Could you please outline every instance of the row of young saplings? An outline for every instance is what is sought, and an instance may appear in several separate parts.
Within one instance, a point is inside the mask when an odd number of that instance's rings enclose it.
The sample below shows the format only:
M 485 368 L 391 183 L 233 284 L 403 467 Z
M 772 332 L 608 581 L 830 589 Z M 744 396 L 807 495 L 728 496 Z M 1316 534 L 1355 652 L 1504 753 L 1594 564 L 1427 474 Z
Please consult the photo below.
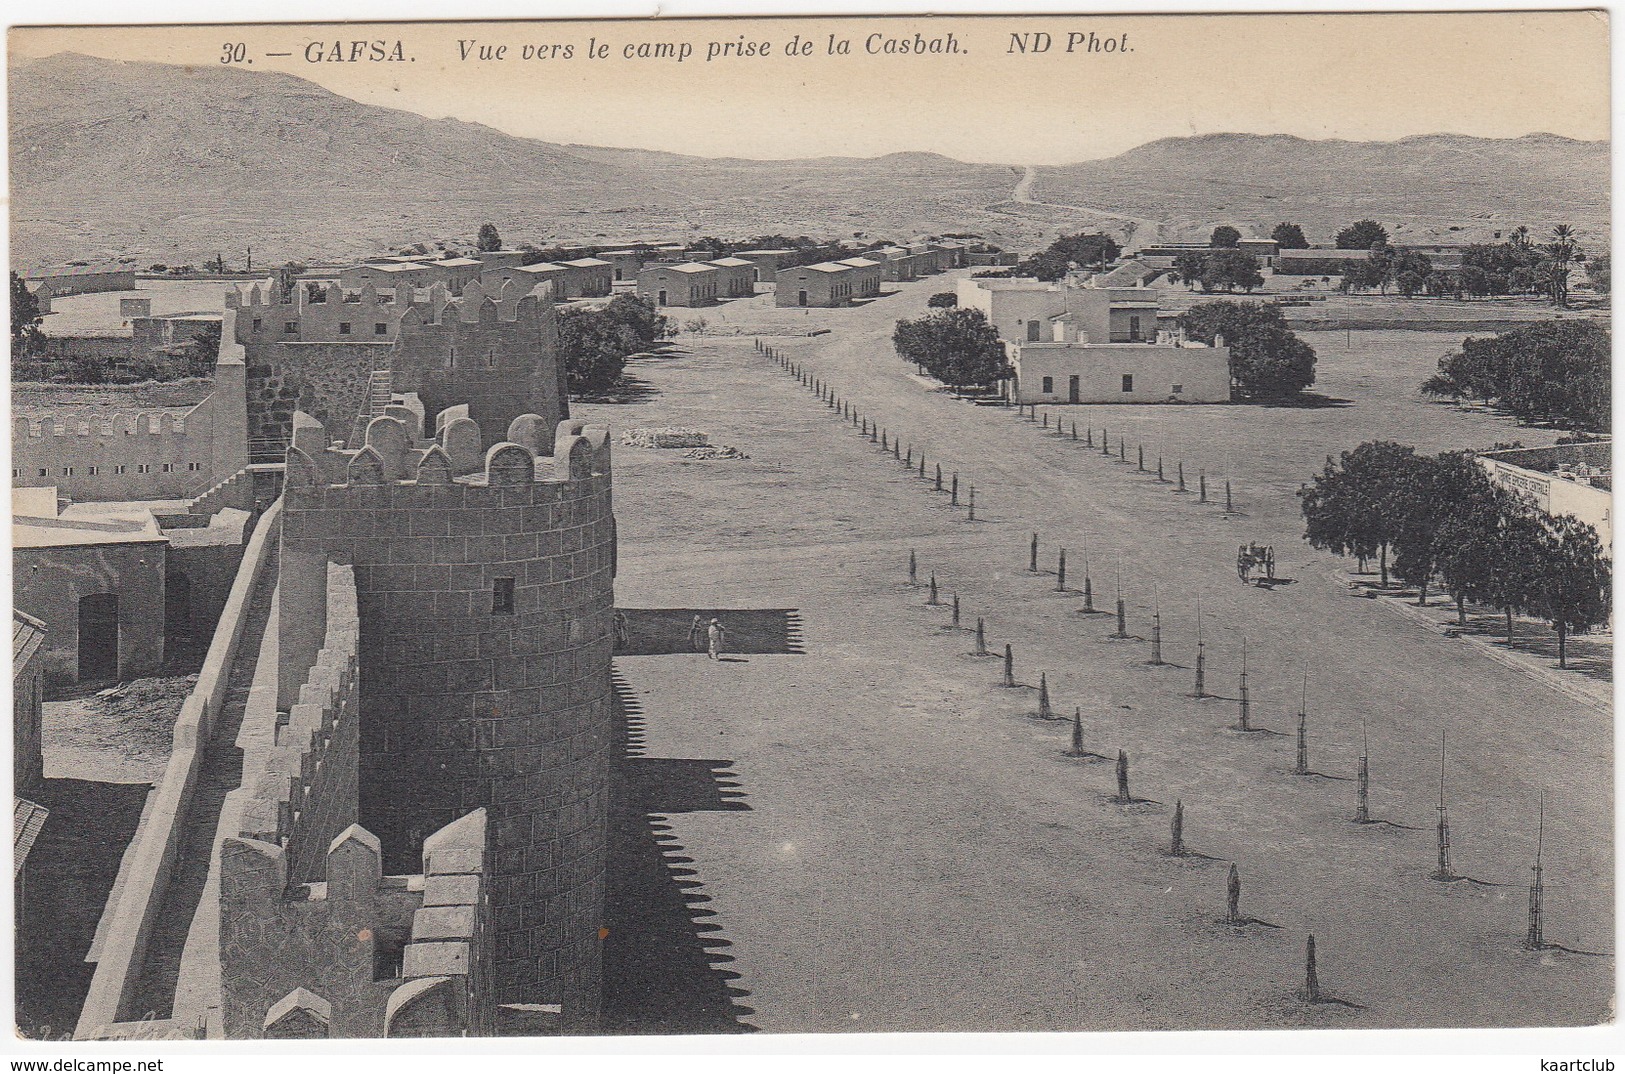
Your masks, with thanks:
M 902 439 L 861 413 L 850 401 L 838 396 L 826 383 L 812 375 L 777 349 L 758 340 L 754 341 L 756 351 L 770 358 L 797 378 L 798 382 L 811 391 L 832 411 L 855 428 L 861 437 L 876 445 L 921 479 L 931 484 L 934 492 L 945 493 L 950 497 L 950 506 L 967 508 L 967 521 L 977 521 L 977 492 L 974 484 L 965 482 L 967 495 L 962 501 L 960 475 L 957 470 L 945 473 L 941 462 L 935 463 L 928 474 L 928 458 L 923 450 L 916 452 L 911 442 L 905 451 Z
M 932 484 L 933 491 L 949 493 L 952 506 L 960 506 L 958 471 L 952 471 L 946 487 L 940 462 L 928 478 L 925 453 L 903 448 L 903 440 L 866 416 L 827 384 L 782 353 L 757 340 L 756 350 L 775 361 L 867 440 Z M 1541 861 L 1544 831 L 1544 794 L 1542 798 L 1524 947 L 1535 951 L 1560 947 L 1544 941 L 1544 898 Z M 1441 774 L 1437 829 L 1437 865 L 1430 878 L 1448 883 L 1464 879 L 1451 868 L 1450 831 L 1444 779 L 1444 740 L 1441 734 Z M 1356 780 L 1357 802 L 1354 823 L 1373 824 L 1369 809 L 1369 744 L 1364 736 Z M 1309 1002 L 1346 1003 L 1323 993 L 1319 987 L 1314 936 L 1309 934 L 1305 946 L 1305 985 L 1301 994 Z M 1253 734 L 1246 650 L 1244 637 L 1238 685 L 1238 718 L 1234 731 Z M 1240 880 L 1238 867 L 1232 862 L 1226 884 L 1226 922 L 1234 926 L 1253 923 L 1239 912 Z M 1295 775 L 1309 775 L 1306 701 L 1308 675 L 1298 717 Z M 1200 613 L 1198 609 L 1198 634 L 1193 699 L 1216 697 L 1206 690 L 1205 644 L 1200 635 Z M 1121 749 L 1116 760 L 1117 792 L 1113 800 L 1124 805 L 1138 801 L 1129 792 L 1129 758 Z M 1072 718 L 1072 741 L 1066 755 L 1079 758 L 1110 759 L 1085 749 L 1080 706 Z M 1169 854 L 1184 857 L 1183 800 L 1177 800 L 1171 822 Z M 1115 608 L 1116 630 L 1109 637 L 1114 640 L 1139 640 L 1127 632 L 1126 607 L 1119 582 Z M 1162 658 L 1160 610 L 1153 617 L 1151 666 L 1169 666 Z M 1049 696 L 1046 673 L 1040 673 L 1038 718 L 1055 719 Z M 1004 646 L 1002 686 L 1016 687 L 1013 647 Z M 1082 614 L 1106 614 L 1094 608 L 1092 582 L 1085 565 Z M 1178 464 L 1177 481 L 1167 481 L 1161 456 L 1157 457 L 1157 480 L 1177 485 L 1177 491 L 1188 491 L 1182 462 Z M 977 617 L 974 655 L 988 657 L 984 618 Z M 1028 572 L 1038 574 L 1039 535 L 1033 532 L 1029 544 Z M 1056 591 L 1066 592 L 1066 549 L 1058 552 Z M 927 606 L 944 606 L 934 573 L 928 581 Z M 957 593 L 951 598 L 951 628 L 960 628 L 961 610 Z M 909 551 L 909 584 L 919 586 L 916 552 Z M 1206 473 L 1199 473 L 1199 502 L 1209 502 Z M 1225 513 L 1234 513 L 1232 488 L 1225 480 Z M 975 521 L 975 487 L 969 485 L 968 521 Z M 1103 455 L 1111 456 L 1109 434 L 1103 428 L 1100 440 Z M 1138 449 L 1138 472 L 1147 472 L 1142 444 Z M 1126 462 L 1125 441 L 1119 436 L 1117 458 Z M 1094 447 L 1092 430 L 1085 432 L 1084 444 Z M 1069 439 L 1079 439 L 1074 422 Z M 1056 422 L 1057 434 L 1067 435 Z
M 1171 479 L 1165 476 L 1164 458 L 1160 453 L 1156 455 L 1154 470 L 1147 466 L 1144 443 L 1137 445 L 1136 473 L 1155 473 L 1157 482 L 1176 486 L 1175 492 L 1189 493 L 1183 460 L 1175 463 L 1176 477 Z M 1096 444 L 1093 427 L 1085 427 L 1081 440 L 1077 423 L 1070 421 L 1070 434 L 1058 417 L 1054 423 L 1055 435 L 1060 438 L 1082 443 L 1085 448 L 1094 448 Z M 1103 426 L 1100 431 L 1099 444 L 1100 453 L 1106 457 L 1116 457 L 1119 462 L 1127 463 L 1125 437 L 1118 435 L 1116 453 L 1111 450 L 1111 438 L 1109 429 Z M 1040 416 L 1035 405 L 1017 403 L 1016 409 L 1017 416 L 1025 416 L 1028 421 L 1047 431 L 1051 426 L 1049 413 L 1045 412 Z M 1198 468 L 1198 502 L 1209 503 L 1209 483 L 1205 468 Z M 1236 513 L 1231 482 L 1227 477 L 1224 482 L 1224 510 L 1226 514 Z
M 1532 951 L 1572 949 L 1545 942 L 1543 877 L 1544 793 L 1540 799 L 1537 839 L 1530 886 L 1527 929 L 1521 946 Z M 1445 739 L 1441 732 L 1440 793 L 1437 809 L 1437 863 L 1429 878 L 1447 883 L 1469 879 L 1453 871 L 1450 855 L 1450 824 L 1445 791 Z M 1369 806 L 1369 746 L 1362 721 L 1362 742 L 1356 779 L 1357 803 L 1353 821 L 1358 824 L 1387 823 L 1372 818 Z M 1238 685 L 1238 719 L 1231 729 L 1240 733 L 1269 734 L 1252 724 L 1245 636 L 1243 640 Z M 1314 935 L 1306 936 L 1305 985 L 1300 995 L 1311 1003 L 1351 1004 L 1321 992 L 1318 982 Z M 1319 775 L 1308 766 L 1307 671 L 1298 714 L 1294 775 Z M 1257 923 L 1239 912 L 1240 880 L 1237 864 L 1231 863 L 1227 879 L 1225 923 L 1236 926 Z M 1064 754 L 1078 759 L 1107 760 L 1112 758 L 1086 748 L 1080 705 L 1071 717 L 1071 742 Z M 962 612 L 957 592 L 943 602 L 934 571 L 925 584 L 926 606 L 951 608 L 950 629 L 960 629 Z M 1124 806 L 1139 803 L 1129 790 L 1129 758 L 1126 750 L 1119 749 L 1115 760 L 1116 793 L 1111 800 Z M 1175 799 L 1167 854 L 1176 857 L 1185 856 L 1183 799 Z M 1206 690 L 1205 644 L 1198 625 L 1194 688 L 1187 696 L 1197 699 L 1217 698 Z M 1036 718 L 1043 720 L 1063 719 L 1052 707 L 1046 673 L 1040 672 Z M 1115 611 L 1116 630 L 1106 637 L 1112 640 L 1142 640 L 1127 631 L 1125 602 L 1119 582 Z M 1017 688 L 1013 645 L 1004 643 L 1000 686 Z M 1150 666 L 1172 666 L 1162 659 L 1160 610 L 1153 617 Z M 974 656 L 990 657 L 984 617 L 978 616 L 974 630 Z M 1111 615 L 1094 607 L 1091 582 L 1086 567 L 1081 614 Z M 1055 591 L 1067 593 L 1065 548 L 1058 555 Z M 1039 536 L 1033 533 L 1029 545 L 1028 573 L 1041 574 L 1038 562 Z M 908 580 L 911 587 L 920 588 L 917 552 L 909 550 Z

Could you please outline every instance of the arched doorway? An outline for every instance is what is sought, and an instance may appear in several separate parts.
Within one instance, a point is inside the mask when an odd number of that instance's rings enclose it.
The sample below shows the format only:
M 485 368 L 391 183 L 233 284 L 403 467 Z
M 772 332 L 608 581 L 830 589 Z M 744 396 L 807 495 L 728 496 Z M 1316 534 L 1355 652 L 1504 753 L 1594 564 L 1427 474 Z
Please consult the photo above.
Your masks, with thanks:
M 78 678 L 80 682 L 89 682 L 116 679 L 119 673 L 119 656 L 118 598 L 116 594 L 91 594 L 80 599 L 78 611 Z

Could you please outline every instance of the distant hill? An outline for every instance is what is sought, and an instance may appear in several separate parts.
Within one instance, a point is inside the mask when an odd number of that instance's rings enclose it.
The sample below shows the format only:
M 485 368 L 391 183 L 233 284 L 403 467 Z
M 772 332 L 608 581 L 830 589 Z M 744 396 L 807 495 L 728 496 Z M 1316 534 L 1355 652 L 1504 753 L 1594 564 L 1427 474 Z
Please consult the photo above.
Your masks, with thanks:
M 14 65 L 9 76 L 14 263 L 133 253 L 142 261 L 199 261 L 223 250 L 230 257 L 252 243 L 260 260 L 351 257 L 426 239 L 471 240 L 481 222 L 492 220 L 510 241 L 755 233 L 907 233 L 944 228 L 963 219 L 967 208 L 1000 200 L 1014 183 L 1009 167 L 967 164 L 928 154 L 794 161 L 711 160 L 649 151 L 567 146 L 512 136 L 479 124 L 365 105 L 293 76 L 220 67 L 119 62 L 65 53 Z
M 219 252 L 236 265 L 251 245 L 257 262 L 345 259 L 419 242 L 471 242 L 481 222 L 492 221 L 510 243 L 769 234 L 904 236 L 926 232 L 975 231 L 1016 247 L 1038 245 L 1060 230 L 1122 226 L 1126 217 L 1144 218 L 1138 239 L 1200 236 L 1220 222 L 1267 232 L 1278 220 L 1296 220 L 1317 242 L 1354 217 L 1376 216 L 1404 237 L 1443 239 L 1525 222 L 1538 232 L 1561 220 L 1575 224 L 1591 242 L 1607 228 L 1608 146 L 1543 135 L 1501 141 L 1440 134 L 1378 144 L 1232 134 L 1164 139 L 1106 160 L 1038 169 L 1026 202 L 1015 200 L 1023 168 L 967 163 L 923 152 L 781 161 L 701 158 L 656 151 L 557 144 L 512 136 L 484 125 L 361 104 L 291 75 L 107 60 L 66 53 L 14 63 L 9 76 L 13 264 L 129 256 L 139 263 L 199 263 Z
M 1448 241 L 1454 236 L 1482 237 L 1523 223 L 1542 235 L 1556 222 L 1574 223 L 1596 244 L 1608 234 L 1610 145 L 1539 134 L 1505 140 L 1446 134 L 1415 136 L 1391 142 L 1361 142 L 1243 134 L 1213 134 L 1154 141 L 1112 158 L 1038 170 L 1031 196 L 1037 202 L 1099 207 L 1165 222 L 1166 239 L 1195 236 L 1220 223 L 1249 226 L 1261 237 L 1282 220 L 1299 222 L 1312 242 L 1330 242 L 1337 229 L 1358 218 L 1376 217 L 1401 239 Z

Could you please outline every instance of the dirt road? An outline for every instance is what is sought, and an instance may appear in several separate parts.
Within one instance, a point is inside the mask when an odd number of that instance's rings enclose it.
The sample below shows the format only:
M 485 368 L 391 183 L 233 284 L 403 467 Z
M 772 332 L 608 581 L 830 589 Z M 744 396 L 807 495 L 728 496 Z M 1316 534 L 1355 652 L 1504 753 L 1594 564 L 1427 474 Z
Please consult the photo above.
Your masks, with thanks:
M 636 407 L 590 409 L 616 423 L 697 425 L 752 455 L 747 462 L 694 464 L 622 447 L 616 461 L 623 608 L 715 609 L 748 629 L 794 608 L 796 644 L 765 646 L 722 665 L 670 650 L 617 661 L 627 694 L 639 707 L 640 765 L 701 766 L 726 793 L 649 789 L 633 819 L 652 820 L 673 888 L 639 889 L 647 904 L 667 900 L 671 966 L 690 968 L 666 994 L 711 994 L 700 1024 L 786 1031 L 1549 1024 L 1604 1018 L 1612 989 L 1612 957 L 1521 949 L 1537 795 L 1547 792 L 1547 939 L 1581 952 L 1612 952 L 1610 717 L 1349 593 L 1330 576 L 1341 564 L 1302 545 L 1293 490 L 1327 455 L 1380 435 L 1431 450 L 1533 436 L 1498 418 L 1425 404 L 1413 392 L 1449 340 L 1434 332 L 1311 336 L 1321 355 L 1322 408 L 1070 407 L 1051 412 L 1126 441 L 1126 464 L 1014 418 L 930 392 L 889 350 L 891 325 L 952 284 L 938 277 L 857 310 L 775 311 L 759 298 L 708 314 L 713 323 L 778 332 L 828 326 L 829 336 L 774 340 L 896 436 L 978 489 L 978 524 L 853 431 L 742 338 L 698 341 L 689 354 L 638 368 L 653 392 Z M 1022 689 L 999 688 L 996 662 L 969 658 L 970 640 L 904 578 L 908 550 L 961 600 L 965 627 L 983 615 L 993 647 L 1012 644 Z M 1040 671 L 1059 710 L 1081 708 L 1091 751 L 1130 754 L 1136 805 L 1112 804 L 1111 764 L 1065 758 L 1066 725 L 1033 719 Z M 1242 637 L 1247 639 L 1254 722 L 1276 734 L 1237 734 L 1235 701 L 1190 699 L 1196 599 L 1202 599 L 1209 690 L 1234 699 Z M 1110 620 L 1080 615 L 1081 596 L 1025 569 L 1033 530 L 1047 572 L 1067 546 L 1069 589 L 1081 589 L 1085 547 L 1096 606 L 1110 606 L 1120 576 L 1133 641 L 1109 641 Z M 1458 883 L 1432 881 L 1441 728 L 1448 737 L 1447 795 Z M 1268 593 L 1236 582 L 1235 547 L 1251 539 L 1275 545 L 1284 585 Z M 1216 501 L 1233 481 L 1234 516 L 1135 471 L 1138 445 L 1172 477 L 1182 459 L 1191 488 L 1205 468 Z M 1322 982 L 1354 1006 L 1297 1003 L 1305 934 L 1319 941 Z M 1362 724 L 1370 741 L 1374 826 L 1350 823 Z M 1293 776 L 1292 730 L 1307 671 L 1311 776 Z M 1221 923 L 1227 862 L 1239 865 L 1251 927 Z M 1174 801 L 1183 801 L 1191 858 L 1163 854 Z M 1154 612 L 1160 613 L 1167 668 L 1147 667 Z M 634 913 L 618 923 L 625 945 L 652 941 Z M 650 1029 L 627 1003 L 619 1029 Z M 674 1002 L 667 1027 L 698 1016 Z

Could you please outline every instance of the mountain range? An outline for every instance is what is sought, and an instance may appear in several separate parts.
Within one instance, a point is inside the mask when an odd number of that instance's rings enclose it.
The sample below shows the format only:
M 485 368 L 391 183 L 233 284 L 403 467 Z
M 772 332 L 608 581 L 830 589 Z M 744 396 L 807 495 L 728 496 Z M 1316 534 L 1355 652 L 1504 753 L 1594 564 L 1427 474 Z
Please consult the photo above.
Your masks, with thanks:
M 963 162 L 931 153 L 768 161 L 565 144 L 515 137 L 485 125 L 362 104 L 295 76 L 215 66 L 186 67 L 61 54 L 13 63 L 9 76 L 13 264 L 131 256 L 139 262 L 199 263 L 219 252 L 235 263 L 250 245 L 258 262 L 346 259 L 418 242 L 469 242 L 480 223 L 492 220 L 512 243 L 777 234 L 905 236 L 925 232 L 974 231 L 1015 246 L 1035 244 L 1060 231 L 1138 223 L 1141 237 L 1188 238 L 1219 222 L 1267 233 L 1276 220 L 1297 219 L 1317 242 L 1355 216 L 1376 216 L 1403 235 L 1441 237 L 1527 222 L 1538 231 L 1562 219 L 1598 236 L 1607 229 L 1608 145 L 1541 135 L 1502 140 L 1438 134 L 1392 142 L 1347 142 L 1230 134 L 1164 139 L 1105 160 L 1034 169 Z

